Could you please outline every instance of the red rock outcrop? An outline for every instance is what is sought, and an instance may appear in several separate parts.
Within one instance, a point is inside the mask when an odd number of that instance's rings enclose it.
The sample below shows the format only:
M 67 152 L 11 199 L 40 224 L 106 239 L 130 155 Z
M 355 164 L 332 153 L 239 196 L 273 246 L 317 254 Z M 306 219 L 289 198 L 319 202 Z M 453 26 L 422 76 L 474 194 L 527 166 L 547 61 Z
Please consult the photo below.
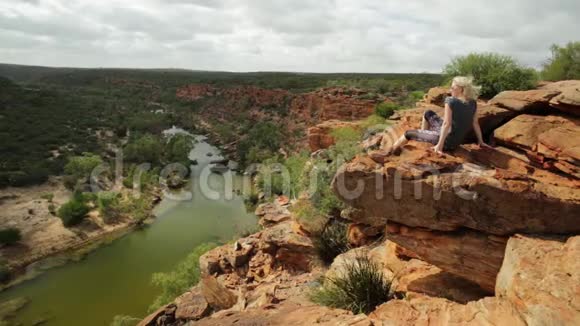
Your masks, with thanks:
M 541 89 L 552 90 L 560 92 L 559 94 L 551 99 L 549 103 L 551 107 L 555 108 L 569 114 L 580 116 L 580 80 L 569 80 L 567 81 L 561 81 L 547 84 L 541 87 Z
M 333 120 L 356 120 L 365 118 L 372 114 L 377 104 L 387 99 L 381 96 L 370 99 L 364 97 L 369 93 L 364 91 L 355 89 L 335 88 L 325 88 L 311 93 L 302 94 L 293 100 L 290 109 L 293 114 L 306 120 L 314 119 L 320 121 Z
M 361 227 L 368 226 L 379 227 L 395 221 L 386 231 L 387 238 L 414 253 L 420 258 L 446 271 L 476 283 L 490 293 L 494 293 L 497 275 L 502 265 L 507 239 L 517 233 L 558 234 L 580 234 L 580 226 L 577 222 L 580 211 L 580 131 L 578 119 L 555 109 L 554 97 L 567 94 L 558 101 L 574 108 L 575 82 L 563 82 L 545 85 L 542 89 L 522 92 L 504 92 L 478 110 L 480 122 L 485 133 L 494 134 L 495 143 L 502 145 L 492 149 L 481 149 L 474 145 L 463 145 L 451 155 L 439 156 L 430 151 L 431 144 L 408 142 L 396 156 L 387 154 L 392 141 L 409 128 L 418 128 L 424 109 L 400 111 L 399 123 L 384 133 L 381 148 L 356 158 L 339 169 L 333 181 L 333 190 L 349 207 L 341 214 Z M 444 94 L 433 89 L 433 99 Z M 533 113 L 552 114 L 547 116 L 533 115 Z
M 181 87 L 176 92 L 176 97 L 184 100 L 193 101 L 203 98 L 219 96 L 224 99 L 223 107 L 229 109 L 236 107 L 241 103 L 250 108 L 277 107 L 287 106 L 292 119 L 312 123 L 329 120 L 344 120 L 349 121 L 365 118 L 372 114 L 377 103 L 389 100 L 382 95 L 374 95 L 370 97 L 368 92 L 357 89 L 336 87 L 324 88 L 309 93 L 295 94 L 279 89 L 266 89 L 253 86 L 243 86 L 227 88 L 217 88 L 204 84 L 193 84 Z
M 217 89 L 210 85 L 204 84 L 194 84 L 192 85 L 187 85 L 177 89 L 176 93 L 176 97 L 182 99 L 186 100 L 193 101 L 206 97 L 215 96 Z

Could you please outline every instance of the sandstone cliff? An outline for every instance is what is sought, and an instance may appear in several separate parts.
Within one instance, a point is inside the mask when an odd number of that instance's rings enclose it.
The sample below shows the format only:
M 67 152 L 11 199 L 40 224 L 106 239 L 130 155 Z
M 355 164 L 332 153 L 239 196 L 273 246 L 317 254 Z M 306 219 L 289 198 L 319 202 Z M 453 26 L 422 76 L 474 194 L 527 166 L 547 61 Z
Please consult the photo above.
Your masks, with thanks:
M 577 302 L 580 297 L 579 274 L 573 254 L 578 250 L 580 207 L 580 151 L 580 119 L 580 81 L 565 81 L 545 85 L 536 90 L 502 92 L 487 103 L 480 103 L 480 121 L 484 133 L 496 147 L 488 150 L 469 144 L 463 145 L 453 153 L 439 157 L 429 150 L 430 144 L 411 142 L 397 155 L 385 155 L 392 142 L 408 128 L 418 128 L 422 110 L 410 110 L 397 116 L 399 124 L 383 133 L 382 147 L 357 158 L 340 169 L 333 183 L 334 192 L 350 206 L 342 215 L 355 223 L 384 228 L 386 237 L 430 264 L 478 285 L 481 289 L 494 297 L 456 307 L 446 302 L 428 299 L 423 297 L 405 302 L 390 302 L 376 310 L 375 318 L 406 318 L 409 323 L 425 322 L 429 317 L 427 324 L 482 324 L 482 315 L 486 322 L 544 325 L 568 325 L 580 322 L 580 312 Z M 424 100 L 430 105 L 440 104 L 445 92 L 432 89 Z M 466 320 L 451 317 L 466 315 L 479 317 Z

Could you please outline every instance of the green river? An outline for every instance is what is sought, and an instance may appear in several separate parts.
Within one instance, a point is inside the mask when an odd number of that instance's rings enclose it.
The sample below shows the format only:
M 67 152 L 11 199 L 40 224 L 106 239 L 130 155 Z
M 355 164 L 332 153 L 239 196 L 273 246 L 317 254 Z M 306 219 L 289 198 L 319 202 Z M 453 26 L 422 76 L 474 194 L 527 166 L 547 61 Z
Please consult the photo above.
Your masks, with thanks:
M 200 164 L 192 168 L 193 186 L 186 189 L 193 192 L 193 198 L 184 202 L 165 198 L 156 209 L 156 220 L 149 226 L 132 232 L 88 254 L 84 259 L 51 269 L 37 277 L 0 293 L 0 302 L 16 298 L 26 297 L 31 301 L 13 320 L 15 325 L 30 326 L 41 320 L 46 320 L 42 325 L 75 326 L 109 325 L 115 315 L 126 315 L 141 317 L 147 316 L 148 308 L 160 291 L 151 284 L 152 273 L 169 271 L 198 245 L 205 242 L 227 242 L 242 232 L 256 227 L 256 217 L 245 209 L 242 197 L 235 194 L 232 199 L 224 199 L 224 177 L 216 174 L 210 175 L 210 187 L 221 194 L 220 199 L 209 199 L 201 194 L 198 180 L 202 170 L 212 160 L 220 158 L 219 150 L 197 137 L 198 141 L 189 156 L 198 160 Z M 234 175 L 234 189 L 248 186 L 249 182 L 241 176 Z M 207 153 L 214 154 L 210 158 Z

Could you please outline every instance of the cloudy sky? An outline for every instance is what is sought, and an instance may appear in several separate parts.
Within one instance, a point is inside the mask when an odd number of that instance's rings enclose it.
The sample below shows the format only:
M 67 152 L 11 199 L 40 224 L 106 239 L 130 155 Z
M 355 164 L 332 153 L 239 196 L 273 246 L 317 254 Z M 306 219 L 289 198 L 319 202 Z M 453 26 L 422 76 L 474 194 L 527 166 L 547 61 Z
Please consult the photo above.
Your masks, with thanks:
M 87 67 L 181 68 L 211 70 L 250 71 L 367 72 L 438 72 L 451 57 L 475 51 L 490 51 L 513 55 L 526 65 L 538 67 L 549 54 L 549 46 L 553 43 L 563 44 L 569 41 L 580 41 L 580 0 L 574 0 L 328 0 L 33 0 L 0 0 L 0 62 L 37 65 Z

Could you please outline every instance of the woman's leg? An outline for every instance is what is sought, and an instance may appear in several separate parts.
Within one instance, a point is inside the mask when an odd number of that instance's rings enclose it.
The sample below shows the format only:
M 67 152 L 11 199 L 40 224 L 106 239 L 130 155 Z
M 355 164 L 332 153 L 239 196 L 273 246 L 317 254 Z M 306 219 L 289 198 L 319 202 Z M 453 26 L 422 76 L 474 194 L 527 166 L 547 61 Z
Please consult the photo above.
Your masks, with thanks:
M 425 116 L 425 113 L 422 118 L 421 126 L 421 130 L 429 130 L 429 123 Z
M 437 114 L 437 113 L 432 110 L 427 110 L 424 114 L 422 120 L 422 125 L 421 129 L 423 130 L 427 130 L 440 131 L 443 121 Z
M 389 153 L 392 153 L 404 145 L 410 140 L 432 143 L 436 145 L 439 139 L 440 132 L 439 132 L 442 122 L 441 118 L 432 110 L 427 110 L 422 117 L 421 130 L 409 130 L 395 142 L 389 151 Z

